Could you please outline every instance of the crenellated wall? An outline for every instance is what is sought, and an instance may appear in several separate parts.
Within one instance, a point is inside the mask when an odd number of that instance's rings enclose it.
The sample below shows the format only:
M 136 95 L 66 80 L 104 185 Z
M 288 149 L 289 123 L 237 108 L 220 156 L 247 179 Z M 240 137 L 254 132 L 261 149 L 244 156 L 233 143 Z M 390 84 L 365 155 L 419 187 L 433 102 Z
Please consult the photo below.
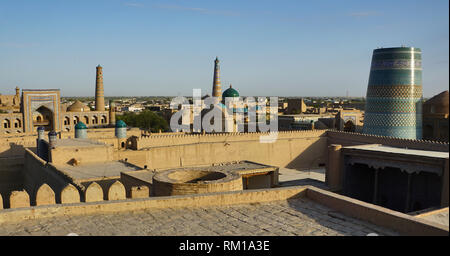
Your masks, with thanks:
M 143 167 L 145 166 L 150 169 L 161 169 L 175 167 L 202 165 L 210 165 L 216 163 L 247 160 L 269 165 L 299 169 L 316 168 L 325 164 L 326 160 L 326 155 L 327 139 L 325 130 L 315 130 L 313 131 L 295 131 L 279 132 L 277 137 L 273 143 L 268 143 L 260 142 L 261 136 L 267 136 L 269 133 L 234 133 L 179 135 L 167 136 L 155 135 L 145 138 L 132 138 L 133 142 L 137 151 L 128 151 L 119 152 L 118 158 L 122 160 L 126 160 L 136 165 Z
M 36 196 L 37 189 L 44 184 L 48 184 L 52 189 L 58 196 L 67 185 L 71 184 L 81 191 L 84 187 L 82 185 L 76 182 L 68 175 L 60 170 L 57 169 L 53 164 L 45 162 L 29 149 L 25 149 L 23 174 L 24 182 L 23 187 L 27 192 L 30 196 L 30 200 L 32 205 L 34 205 Z M 60 202 L 60 198 L 56 197 L 56 202 Z
M 134 149 L 137 150 L 162 146 L 191 144 L 217 142 L 229 142 L 252 141 L 260 141 L 261 136 L 266 136 L 270 133 L 212 133 L 208 134 L 182 134 L 170 135 L 158 134 L 147 137 L 131 138 L 136 140 Z M 305 131 L 283 131 L 279 132 L 275 140 L 283 139 L 302 138 L 313 138 L 322 136 L 326 134 L 326 130 L 309 130 Z

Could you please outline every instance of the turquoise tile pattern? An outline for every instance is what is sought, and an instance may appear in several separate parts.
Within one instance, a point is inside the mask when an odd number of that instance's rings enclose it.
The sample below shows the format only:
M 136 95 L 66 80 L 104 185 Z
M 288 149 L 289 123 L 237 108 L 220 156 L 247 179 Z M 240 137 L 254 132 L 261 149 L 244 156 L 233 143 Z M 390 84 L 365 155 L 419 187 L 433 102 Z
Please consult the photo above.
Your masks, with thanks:
M 388 48 L 374 49 L 373 54 L 366 99 L 365 117 L 363 129 L 363 133 L 375 135 L 397 137 L 411 139 L 421 139 L 422 135 L 422 70 L 421 51 L 419 48 L 407 47 L 399 47 L 395 48 Z

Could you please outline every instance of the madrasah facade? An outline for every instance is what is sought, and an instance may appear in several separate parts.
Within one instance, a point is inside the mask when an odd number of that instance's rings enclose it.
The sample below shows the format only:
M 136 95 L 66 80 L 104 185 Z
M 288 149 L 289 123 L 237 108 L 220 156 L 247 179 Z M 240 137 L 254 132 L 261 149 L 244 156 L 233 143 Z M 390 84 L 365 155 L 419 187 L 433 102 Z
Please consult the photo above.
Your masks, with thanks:
M 95 107 L 93 110 L 88 106 L 78 100 L 68 106 L 60 103 L 60 89 L 22 89 L 22 95 L 20 95 L 20 88 L 16 87 L 14 95 L 0 95 L 0 134 L 8 134 L 35 133 L 38 127 L 42 126 L 47 131 L 54 131 L 58 132 L 65 131 L 73 131 L 76 124 L 81 121 L 89 128 L 100 127 L 108 127 L 115 124 L 115 108 L 110 106 L 109 110 L 105 110 L 103 79 L 102 67 L 99 64 L 96 68 Z

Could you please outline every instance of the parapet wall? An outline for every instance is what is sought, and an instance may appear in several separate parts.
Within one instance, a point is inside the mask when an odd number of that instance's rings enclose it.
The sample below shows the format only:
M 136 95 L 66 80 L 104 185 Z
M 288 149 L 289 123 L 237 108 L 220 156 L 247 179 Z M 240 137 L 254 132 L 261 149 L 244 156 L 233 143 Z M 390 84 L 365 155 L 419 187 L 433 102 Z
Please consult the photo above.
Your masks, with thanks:
M 102 162 L 113 161 L 114 150 L 111 146 L 103 144 L 97 143 L 99 144 L 93 144 L 90 146 L 81 146 L 79 147 L 75 146 L 63 147 L 65 146 L 52 148 L 50 152 L 51 158 L 51 162 L 55 164 L 64 164 L 68 163 L 72 159 L 77 159 L 83 163 Z
M 326 149 L 327 145 L 326 130 L 315 130 L 313 131 L 297 131 L 279 132 L 277 137 L 271 143 L 259 140 L 270 134 L 266 133 L 244 133 L 202 134 L 166 136 L 153 135 L 146 138 L 134 138 L 137 151 L 127 151 L 119 153 L 119 159 L 127 160 L 141 167 L 145 166 L 150 169 L 160 169 L 189 166 L 202 165 L 210 165 L 216 163 L 247 160 L 268 165 L 298 169 L 316 168 L 325 164 L 327 153 Z
M 200 134 L 179 134 L 173 135 L 159 134 L 143 137 L 136 138 L 135 148 L 132 149 L 138 150 L 155 147 L 164 146 L 169 146 L 190 144 L 214 142 L 227 142 L 250 141 L 259 141 L 262 135 L 268 137 L 269 133 L 239 133 L 222 133 Z M 304 138 L 319 137 L 325 134 L 327 130 L 309 130 L 305 131 L 282 131 L 277 133 L 277 137 L 274 139 L 299 138 Z
M 380 144 L 388 146 L 396 147 L 413 149 L 434 151 L 449 152 L 449 144 L 442 142 L 421 140 L 405 139 L 392 137 L 371 135 L 357 133 L 353 133 L 337 131 L 332 131 L 327 131 L 328 145 L 335 144 L 339 144 L 343 146 L 348 146 L 368 144 Z
M 6 157 L 23 156 L 24 152 L 24 148 L 35 148 L 36 146 L 37 132 L 31 133 L 5 134 L 0 134 L 0 157 Z M 96 140 L 110 144 L 114 145 L 114 148 L 118 148 L 118 140 L 115 136 L 115 128 L 96 128 L 94 129 L 88 129 L 87 136 L 90 139 Z M 137 128 L 131 128 L 127 130 L 127 137 L 136 136 L 141 136 L 141 130 Z M 61 139 L 74 138 L 74 130 L 69 132 L 61 132 Z M 47 139 L 47 133 L 45 138 Z
M 21 137 L 0 138 L 0 156 L 1 158 L 5 158 L 18 157 L 16 156 L 23 157 L 25 150 L 25 148 L 35 148 L 36 146 L 36 142 L 37 136 L 19 136 Z
M 0 210 L 0 224 L 21 222 L 27 220 L 68 216 L 122 212 L 182 207 L 209 207 L 229 205 L 264 203 L 282 200 L 289 200 L 297 198 L 304 198 L 325 206 L 334 211 L 340 212 L 348 216 L 399 232 L 400 235 L 415 235 L 448 236 L 449 232 L 448 227 L 416 217 L 397 212 L 384 208 L 309 186 L 294 186 L 290 187 L 225 192 L 165 197 L 156 197 L 84 203 L 78 203 L 44 206 L 29 207 L 20 209 L 10 209 Z

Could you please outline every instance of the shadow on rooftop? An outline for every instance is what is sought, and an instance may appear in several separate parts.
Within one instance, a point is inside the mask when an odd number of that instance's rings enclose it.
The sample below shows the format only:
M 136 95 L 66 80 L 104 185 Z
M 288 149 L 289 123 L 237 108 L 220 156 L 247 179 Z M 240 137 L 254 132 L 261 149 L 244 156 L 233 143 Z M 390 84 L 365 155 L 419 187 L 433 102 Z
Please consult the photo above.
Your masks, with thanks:
M 327 190 L 328 190 L 328 188 L 324 182 L 315 179 L 307 178 L 303 178 L 305 179 L 288 180 L 290 181 L 279 182 L 279 186 L 281 187 L 294 186 L 303 186 L 308 185 L 322 189 Z

